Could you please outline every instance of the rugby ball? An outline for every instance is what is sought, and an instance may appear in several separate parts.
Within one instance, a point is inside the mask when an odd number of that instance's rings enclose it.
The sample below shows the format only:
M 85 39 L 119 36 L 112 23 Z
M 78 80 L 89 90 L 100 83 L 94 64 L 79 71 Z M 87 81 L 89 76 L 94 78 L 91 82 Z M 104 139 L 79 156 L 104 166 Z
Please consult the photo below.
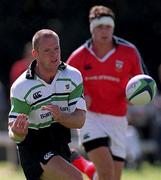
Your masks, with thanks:
M 157 90 L 157 88 L 156 83 L 154 79 L 148 75 L 142 74 L 135 76 L 129 80 L 126 86 L 126 97 L 129 102 L 134 105 L 145 105 L 151 102 L 154 98 L 156 94 Z

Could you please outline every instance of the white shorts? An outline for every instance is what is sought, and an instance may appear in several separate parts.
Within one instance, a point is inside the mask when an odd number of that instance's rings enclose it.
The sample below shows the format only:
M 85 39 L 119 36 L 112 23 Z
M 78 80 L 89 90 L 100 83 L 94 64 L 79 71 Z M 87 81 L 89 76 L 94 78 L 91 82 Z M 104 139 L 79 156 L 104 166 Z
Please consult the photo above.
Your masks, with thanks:
M 80 129 L 80 135 L 82 144 L 83 143 L 99 138 L 105 137 L 109 137 L 110 139 L 110 147 L 109 147 L 112 153 L 112 155 L 123 158 L 125 159 L 126 155 L 126 133 L 128 125 L 127 119 L 126 116 L 122 116 L 104 115 L 100 114 L 91 112 L 87 112 L 86 116 L 86 120 L 84 125 L 83 128 Z

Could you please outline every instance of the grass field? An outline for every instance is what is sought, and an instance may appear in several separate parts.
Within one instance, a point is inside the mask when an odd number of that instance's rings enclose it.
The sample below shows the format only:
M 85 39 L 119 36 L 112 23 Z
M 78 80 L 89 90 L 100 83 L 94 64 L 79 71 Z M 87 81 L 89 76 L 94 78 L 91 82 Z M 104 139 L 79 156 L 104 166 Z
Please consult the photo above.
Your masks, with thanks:
M 124 170 L 122 180 L 144 180 L 142 179 L 149 180 L 161 180 L 161 166 L 152 166 L 147 163 L 144 163 L 139 170 L 130 170 L 126 169 Z M 10 164 L 5 162 L 1 162 L 0 165 L 0 179 L 5 180 L 25 180 L 25 178 L 20 167 L 16 171 L 15 168 Z M 87 180 L 87 178 L 84 179 Z

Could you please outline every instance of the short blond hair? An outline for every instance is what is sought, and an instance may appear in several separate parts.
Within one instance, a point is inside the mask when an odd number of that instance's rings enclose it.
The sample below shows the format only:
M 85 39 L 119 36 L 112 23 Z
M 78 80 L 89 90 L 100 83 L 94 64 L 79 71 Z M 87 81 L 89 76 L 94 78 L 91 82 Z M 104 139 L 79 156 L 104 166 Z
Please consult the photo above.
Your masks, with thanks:
M 113 10 L 108 7 L 106 7 L 101 5 L 97 5 L 95 6 L 94 6 L 90 9 L 89 14 L 89 21 L 93 20 L 93 19 L 102 17 L 103 16 L 109 16 L 113 18 L 114 19 L 115 19 L 115 15 L 113 11 Z
M 58 38 L 59 41 L 59 38 L 57 34 L 57 32 L 56 34 L 53 30 L 47 29 L 42 29 L 38 31 L 37 31 L 33 37 L 32 40 L 32 48 L 36 50 L 38 50 L 39 46 L 39 42 L 41 38 L 47 38 L 54 37 Z

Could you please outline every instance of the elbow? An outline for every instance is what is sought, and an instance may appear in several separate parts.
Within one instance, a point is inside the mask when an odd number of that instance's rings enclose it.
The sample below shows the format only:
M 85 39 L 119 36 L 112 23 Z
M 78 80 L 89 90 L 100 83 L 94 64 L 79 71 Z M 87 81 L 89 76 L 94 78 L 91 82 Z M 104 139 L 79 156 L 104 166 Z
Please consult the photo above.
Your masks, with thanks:
M 86 116 L 86 112 L 83 112 L 81 116 L 79 126 L 76 128 L 81 129 L 82 128 L 85 122 Z
M 77 128 L 80 129 L 82 128 L 85 122 L 85 119 L 83 122 L 82 120 L 79 124 Z

